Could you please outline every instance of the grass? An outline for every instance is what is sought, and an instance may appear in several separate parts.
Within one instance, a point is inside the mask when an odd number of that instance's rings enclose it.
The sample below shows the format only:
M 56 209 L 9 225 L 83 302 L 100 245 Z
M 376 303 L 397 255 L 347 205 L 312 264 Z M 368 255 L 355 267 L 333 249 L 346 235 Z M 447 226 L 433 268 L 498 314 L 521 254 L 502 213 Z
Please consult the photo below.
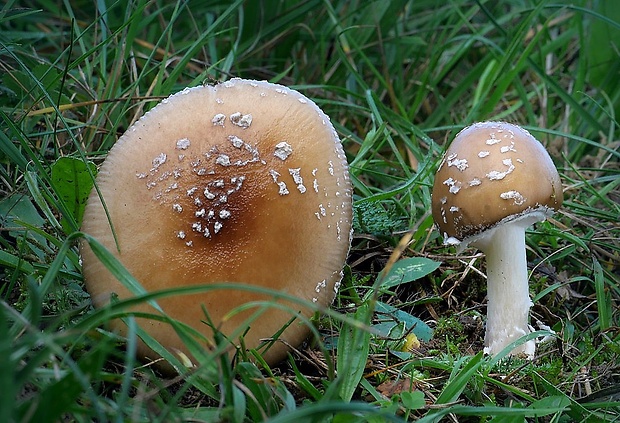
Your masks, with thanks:
M 0 421 L 335 421 L 496 421 L 620 421 L 620 255 L 619 78 L 620 10 L 614 2 L 507 0 L 394 1 L 290 0 L 240 1 L 7 1 L 0 9 L 0 362 Z M 355 234 L 342 288 L 331 311 L 316 318 L 317 339 L 304 345 L 279 367 L 258 369 L 251 352 L 239 356 L 234 366 L 216 351 L 204 353 L 205 367 L 171 380 L 133 357 L 139 328 L 123 302 L 108 310 L 94 311 L 83 288 L 77 246 L 83 198 L 97 166 L 124 130 L 159 100 L 188 86 L 225 80 L 233 76 L 270 80 L 296 88 L 316 101 L 331 116 L 347 151 L 355 192 Z M 443 245 L 430 216 L 430 185 L 443 147 L 465 124 L 492 119 L 515 121 L 530 130 L 546 146 L 561 172 L 566 204 L 556 216 L 528 231 L 528 260 L 531 266 L 532 319 L 551 327 L 535 335 L 551 335 L 532 362 L 480 355 L 485 310 L 484 261 L 474 249 L 458 257 Z M 121 315 L 130 326 L 127 340 L 105 330 L 105 321 Z M 396 265 L 405 276 L 399 281 L 388 270 Z

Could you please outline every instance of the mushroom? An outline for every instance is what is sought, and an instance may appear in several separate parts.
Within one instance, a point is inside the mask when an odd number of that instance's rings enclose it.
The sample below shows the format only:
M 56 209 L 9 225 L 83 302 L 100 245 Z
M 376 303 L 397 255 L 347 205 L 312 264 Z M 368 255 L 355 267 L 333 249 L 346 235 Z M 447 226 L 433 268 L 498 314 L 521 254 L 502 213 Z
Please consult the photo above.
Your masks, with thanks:
M 560 207 L 563 199 L 560 177 L 547 151 L 530 133 L 517 125 L 501 122 L 484 122 L 471 125 L 460 132 L 446 151 L 435 177 L 432 194 L 432 213 L 447 245 L 458 245 L 459 253 L 470 244 L 485 253 L 487 262 L 487 319 L 484 352 L 495 356 L 512 342 L 531 332 L 528 322 L 528 315 L 532 302 L 529 296 L 525 238 L 525 229 L 534 223 L 544 220 Z M 530 340 L 513 349 L 510 354 L 524 354 L 532 359 L 535 352 L 535 340 Z
M 212 330 L 205 323 L 204 307 L 217 328 L 225 335 L 243 332 L 243 346 L 257 349 L 264 340 L 274 336 L 296 315 L 309 318 L 314 310 L 280 298 L 280 307 L 269 307 L 244 330 L 242 325 L 258 309 L 239 310 L 246 303 L 271 300 L 271 296 L 234 288 L 235 282 L 272 289 L 321 306 L 329 306 L 338 289 L 351 238 L 352 192 L 345 155 L 334 127 L 317 105 L 297 91 L 264 81 L 233 79 L 217 85 L 188 88 L 164 100 L 131 126 L 112 148 L 101 168 L 96 181 L 101 197 L 93 189 L 85 211 L 82 230 L 102 243 L 148 292 L 174 287 L 225 282 L 232 283 L 233 290 L 215 290 L 192 295 L 161 298 L 157 302 L 167 315 L 190 326 L 212 339 Z M 81 247 L 85 285 L 96 307 L 106 306 L 114 293 L 122 300 L 133 296 L 96 257 L 86 242 Z M 262 356 L 268 364 L 274 364 L 285 357 L 288 347 L 298 345 L 310 334 L 307 325 L 294 321 L 280 335 L 281 342 L 274 343 Z M 153 319 L 137 319 L 142 327 L 163 346 L 191 357 L 173 328 Z M 126 326 L 120 321 L 113 321 L 111 327 L 126 334 Z M 153 313 L 155 309 L 145 303 L 132 310 Z M 145 357 L 153 353 L 144 345 L 140 345 L 139 354 Z M 108 220 L 101 198 L 107 207 Z

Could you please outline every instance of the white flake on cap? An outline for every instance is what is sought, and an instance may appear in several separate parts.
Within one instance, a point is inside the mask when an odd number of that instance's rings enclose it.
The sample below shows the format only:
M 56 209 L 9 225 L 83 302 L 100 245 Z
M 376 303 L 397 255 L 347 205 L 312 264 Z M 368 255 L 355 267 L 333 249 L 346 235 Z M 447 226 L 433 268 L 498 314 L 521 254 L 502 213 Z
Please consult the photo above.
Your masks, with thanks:
M 285 160 L 292 154 L 293 150 L 291 146 L 287 142 L 283 141 L 278 143 L 275 147 L 274 156 L 278 158 L 283 161 Z
M 228 140 L 230 141 L 233 146 L 240 149 L 244 144 L 244 141 L 240 138 L 234 135 L 230 135 L 229 137 L 228 135 Z
M 488 145 L 494 145 L 501 142 L 501 139 L 497 139 L 494 134 L 491 134 L 491 137 L 488 139 L 487 139 L 485 143 Z
M 313 188 L 316 193 L 320 192 L 319 191 L 319 186 L 317 178 L 316 180 L 316 175 L 318 171 L 318 168 L 314 168 L 312 171 L 312 176 L 314 177 L 313 182 Z
M 216 158 L 215 163 L 222 166 L 230 166 L 231 162 L 230 163 L 230 158 L 228 155 L 224 154 L 221 154 Z
M 301 169 L 299 168 L 291 168 L 290 167 L 289 172 L 292 177 L 295 184 L 296 184 L 299 191 L 302 194 L 306 192 L 306 188 L 303 183 L 303 180 L 301 176 Z
M 322 280 L 316 285 L 315 290 L 316 293 L 320 293 L 322 289 L 326 287 L 326 280 Z
M 460 184 L 459 182 L 450 177 L 451 178 L 449 178 L 443 182 L 443 184 L 448 186 L 449 188 L 449 192 L 453 194 L 457 194 L 460 190 L 461 189 Z
M 518 191 L 512 190 L 510 191 L 504 192 L 500 194 L 500 198 L 504 199 L 505 200 L 513 200 L 514 204 L 518 206 L 522 205 L 526 202 L 526 198 L 520 193 Z
M 250 114 L 245 114 L 245 115 L 240 112 L 236 112 L 230 115 L 230 119 L 233 124 L 242 128 L 249 128 L 252 122 L 252 115 Z
M 179 139 L 176 143 L 176 149 L 181 150 L 186 150 L 190 147 L 191 143 L 189 139 L 187 138 L 181 138 L 183 139 Z
M 214 193 L 210 192 L 208 187 L 206 187 L 203 192 L 205 197 L 209 200 L 211 200 L 215 199 L 216 195 Z
M 503 146 L 500 148 L 500 152 L 503 153 L 507 153 L 511 151 L 514 152 L 518 151 L 513 147 L 515 146 L 515 142 L 513 140 L 510 145 L 511 146 Z
M 458 159 L 457 160 L 456 155 L 455 153 L 453 158 L 448 158 L 447 163 L 448 166 L 452 166 L 456 167 L 459 171 L 463 171 L 469 166 L 468 163 L 467 159 Z
M 281 175 L 276 171 L 272 169 L 269 172 L 272 177 L 273 181 L 278 185 L 279 189 L 279 195 L 285 195 L 289 194 L 289 192 L 287 188 L 285 183 L 281 181 L 278 181 L 278 177 Z
M 226 117 L 227 116 L 221 113 L 215 114 L 211 121 L 214 126 L 224 126 Z
M 485 175 L 490 180 L 501 180 L 505 178 L 506 176 L 514 171 L 515 167 L 513 164 L 511 159 L 507 159 L 503 159 L 502 162 L 504 165 L 508 167 L 508 168 L 505 172 L 495 171 L 491 171 Z
M 232 177 L 230 180 L 231 183 L 236 185 L 234 189 L 238 191 L 241 187 L 246 178 L 246 177 L 242 175 L 237 177 Z
M 167 159 L 167 155 L 166 154 L 162 152 L 152 160 L 152 163 L 153 167 L 150 171 L 154 171 L 158 169 L 161 165 L 165 163 Z

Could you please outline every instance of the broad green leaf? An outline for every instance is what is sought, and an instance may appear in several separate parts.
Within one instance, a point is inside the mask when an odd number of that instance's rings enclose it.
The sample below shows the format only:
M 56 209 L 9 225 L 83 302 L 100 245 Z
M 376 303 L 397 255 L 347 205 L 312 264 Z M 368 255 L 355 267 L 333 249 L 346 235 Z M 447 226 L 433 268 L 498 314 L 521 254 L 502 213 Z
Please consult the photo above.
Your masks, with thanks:
M 3 227 L 10 230 L 15 229 L 9 233 L 13 236 L 19 236 L 19 232 L 23 229 L 20 221 L 36 227 L 40 227 L 46 222 L 39 214 L 36 208 L 28 196 L 19 194 L 15 194 L 0 201 L 0 213 L 1 223 Z
M 423 408 L 426 405 L 424 393 L 421 391 L 415 391 L 411 392 L 405 391 L 400 394 L 400 397 L 403 404 L 407 409 L 414 410 Z
M 372 327 L 379 330 L 387 335 L 393 327 L 401 322 L 405 324 L 405 331 L 412 331 L 420 341 L 428 342 L 432 338 L 433 332 L 431 328 L 424 322 L 418 318 L 402 310 L 400 310 L 393 306 L 380 302 L 376 303 L 375 311 L 378 315 L 377 318 L 383 322 Z
M 422 257 L 413 257 L 399 260 L 390 268 L 388 273 L 383 278 L 381 285 L 382 288 L 389 288 L 414 281 L 423 277 L 433 272 L 439 267 L 441 263 Z
M 0 226 L 9 230 L 9 234 L 13 237 L 18 238 L 24 237 L 31 251 L 40 257 L 44 257 L 45 253 L 42 248 L 47 246 L 47 242 L 44 236 L 33 230 L 28 230 L 27 227 L 36 228 L 42 228 L 46 221 L 41 217 L 37 209 L 30 198 L 24 195 L 18 194 L 14 194 L 0 201 Z
M 76 227 L 80 227 L 86 203 L 93 185 L 93 177 L 96 173 L 96 167 L 94 163 L 71 157 L 61 157 L 51 166 L 51 181 L 54 189 L 60 200 L 64 202 L 66 209 L 71 213 L 71 217 L 75 223 Z M 61 222 L 63 227 L 67 233 L 73 232 L 73 225 L 67 221 L 67 217 L 63 217 Z

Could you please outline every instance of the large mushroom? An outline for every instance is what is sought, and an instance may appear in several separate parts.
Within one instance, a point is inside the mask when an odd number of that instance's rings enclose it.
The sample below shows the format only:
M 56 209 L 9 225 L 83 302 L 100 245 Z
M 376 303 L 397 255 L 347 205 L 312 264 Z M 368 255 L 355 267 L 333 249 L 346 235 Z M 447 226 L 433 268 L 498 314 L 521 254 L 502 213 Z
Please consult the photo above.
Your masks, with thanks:
M 99 240 L 129 271 L 147 291 L 183 286 L 223 282 L 250 284 L 275 290 L 323 306 L 330 305 L 339 286 L 351 236 L 352 191 L 346 159 L 338 137 L 329 119 L 317 105 L 297 91 L 273 83 L 233 79 L 217 85 L 188 88 L 164 100 L 128 129 L 109 152 L 96 181 L 109 215 L 108 221 L 100 196 L 93 189 L 84 214 L 83 231 Z M 256 307 L 235 314 L 231 312 L 250 302 L 270 300 L 270 296 L 244 290 L 231 289 L 158 299 L 158 304 L 167 315 L 194 328 L 209 338 L 213 332 L 205 323 L 204 306 L 215 326 L 226 336 L 236 333 L 243 335 L 243 345 L 253 349 L 280 331 L 297 313 L 306 318 L 312 315 L 312 308 L 281 300 L 286 307 L 270 307 L 254 320 L 246 333 L 240 326 L 256 311 Z M 81 249 L 86 287 L 96 307 L 105 307 L 114 293 L 121 299 L 133 296 L 95 256 L 85 242 Z M 273 364 L 285 357 L 287 345 L 297 346 L 309 333 L 308 326 L 295 320 L 280 336 L 282 343 L 277 342 L 262 354 L 267 363 Z M 141 326 L 163 346 L 190 355 L 173 328 L 156 320 L 139 319 Z M 113 328 L 126 334 L 126 326 L 120 321 L 113 321 Z M 155 358 L 145 345 L 140 345 L 139 355 Z M 154 313 L 154 309 L 145 303 L 133 310 Z
M 446 151 L 435 177 L 432 195 L 433 217 L 443 235 L 445 244 L 458 245 L 459 252 L 470 245 L 484 251 L 487 262 L 487 319 L 484 352 L 495 356 L 512 342 L 531 332 L 528 317 L 532 302 L 529 296 L 525 238 L 525 229 L 537 221 L 543 221 L 562 205 L 563 195 L 559 175 L 547 151 L 530 133 L 517 125 L 501 122 L 482 122 L 467 127 L 459 133 Z M 531 358 L 535 355 L 535 340 L 530 340 L 513 349 L 510 354 L 522 353 Z

